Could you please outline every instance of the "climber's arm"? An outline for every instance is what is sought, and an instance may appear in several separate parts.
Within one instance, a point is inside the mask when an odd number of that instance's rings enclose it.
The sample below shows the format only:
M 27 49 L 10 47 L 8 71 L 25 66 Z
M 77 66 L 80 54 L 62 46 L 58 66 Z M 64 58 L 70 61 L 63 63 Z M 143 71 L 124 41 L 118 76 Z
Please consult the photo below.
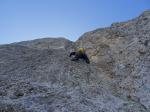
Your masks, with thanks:
M 69 56 L 70 58 L 71 56 L 76 54 L 76 52 L 71 52 Z

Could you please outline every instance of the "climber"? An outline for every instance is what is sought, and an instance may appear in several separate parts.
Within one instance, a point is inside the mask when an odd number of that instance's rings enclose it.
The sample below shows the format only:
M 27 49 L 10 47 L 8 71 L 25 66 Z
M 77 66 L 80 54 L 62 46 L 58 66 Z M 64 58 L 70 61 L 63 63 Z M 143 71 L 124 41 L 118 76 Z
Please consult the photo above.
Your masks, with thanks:
M 88 58 L 86 53 L 85 52 L 84 48 L 79 48 L 79 50 L 78 48 L 76 52 L 71 52 L 69 56 L 71 57 L 73 54 L 74 57 L 70 60 L 75 61 L 76 61 L 80 59 L 84 59 L 86 62 L 87 63 L 89 64 L 90 63 L 89 58 Z

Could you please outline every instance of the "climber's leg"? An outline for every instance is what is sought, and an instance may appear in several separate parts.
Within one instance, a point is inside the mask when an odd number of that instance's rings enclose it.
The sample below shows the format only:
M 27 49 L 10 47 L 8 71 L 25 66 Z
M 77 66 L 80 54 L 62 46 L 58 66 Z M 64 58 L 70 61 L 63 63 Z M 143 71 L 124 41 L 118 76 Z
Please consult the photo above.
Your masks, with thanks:
M 83 54 L 83 58 L 86 62 L 87 63 L 89 64 L 90 63 L 89 59 L 86 54 Z

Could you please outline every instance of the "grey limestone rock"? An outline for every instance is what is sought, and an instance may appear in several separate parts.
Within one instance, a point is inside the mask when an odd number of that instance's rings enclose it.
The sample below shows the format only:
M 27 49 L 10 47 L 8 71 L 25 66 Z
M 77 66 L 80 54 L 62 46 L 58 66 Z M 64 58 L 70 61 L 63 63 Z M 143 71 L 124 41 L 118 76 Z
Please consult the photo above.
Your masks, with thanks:
M 98 29 L 86 33 L 79 38 L 76 42 L 72 42 L 64 38 L 46 38 L 10 44 L 0 46 L 0 112 L 150 112 L 150 46 L 150 11 L 146 11 L 136 18 L 125 22 L 111 24 L 111 27 Z M 90 64 L 86 64 L 83 59 L 76 62 L 71 61 L 68 54 L 74 49 L 79 46 L 85 48 L 91 62 Z

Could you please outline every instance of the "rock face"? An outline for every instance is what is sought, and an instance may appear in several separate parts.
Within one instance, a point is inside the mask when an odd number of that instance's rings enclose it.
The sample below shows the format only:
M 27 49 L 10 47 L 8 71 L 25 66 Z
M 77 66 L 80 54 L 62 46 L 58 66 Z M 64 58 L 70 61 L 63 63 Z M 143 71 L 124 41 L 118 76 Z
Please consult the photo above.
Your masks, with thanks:
M 30 41 L 26 41 L 17 43 L 14 43 L 14 45 L 19 45 L 29 47 L 29 48 L 42 50 L 47 49 L 64 49 L 68 50 L 68 47 L 70 49 L 71 48 L 75 45 L 72 44 L 74 43 L 62 37 L 59 38 L 48 38 L 38 39 Z
M 144 106 L 150 111 L 150 77 L 150 11 L 146 11 L 138 17 L 132 20 L 125 22 L 112 24 L 112 26 L 108 28 L 100 29 L 95 30 L 84 34 L 77 42 L 77 45 L 81 46 L 86 48 L 88 53 L 89 54 L 92 61 L 96 64 L 98 68 L 102 69 L 106 73 L 108 77 L 112 78 L 112 81 L 115 88 L 115 93 L 116 93 L 122 98 L 128 99 L 139 103 Z
M 5 45 L 0 45 L 0 112 L 150 112 L 150 46 L 150 11 L 146 11 L 135 19 L 125 22 L 112 24 L 111 27 L 98 29 L 84 34 L 74 43 L 63 38 L 54 39 L 50 38 L 39 39 L 31 41 L 22 42 Z M 70 61 L 69 52 L 77 47 L 80 46 L 86 48 L 86 51 L 91 61 L 91 64 L 87 64 L 82 60 L 75 62 Z

